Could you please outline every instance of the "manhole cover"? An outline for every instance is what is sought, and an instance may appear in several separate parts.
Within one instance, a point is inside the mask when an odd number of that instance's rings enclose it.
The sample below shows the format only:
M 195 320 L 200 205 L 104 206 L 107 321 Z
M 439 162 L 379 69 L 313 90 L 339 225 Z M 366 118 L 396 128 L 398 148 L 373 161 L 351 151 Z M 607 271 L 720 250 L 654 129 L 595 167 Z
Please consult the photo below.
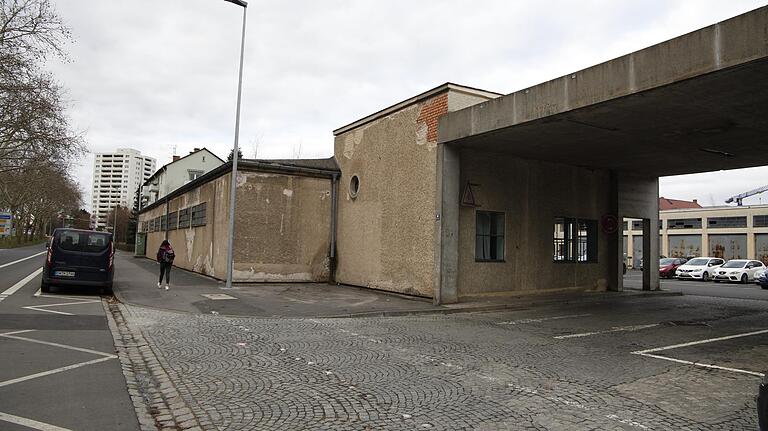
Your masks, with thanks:
M 202 296 L 208 299 L 213 300 L 234 300 L 238 298 L 225 294 L 202 294 Z

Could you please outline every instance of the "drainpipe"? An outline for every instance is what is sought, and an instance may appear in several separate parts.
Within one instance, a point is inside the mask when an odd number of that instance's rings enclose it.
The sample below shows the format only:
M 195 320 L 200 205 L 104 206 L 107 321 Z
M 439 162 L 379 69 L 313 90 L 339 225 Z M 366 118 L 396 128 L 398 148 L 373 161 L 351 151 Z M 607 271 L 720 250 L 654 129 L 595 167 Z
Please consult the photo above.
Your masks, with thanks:
M 335 281 L 336 258 L 336 235 L 337 213 L 337 193 L 339 174 L 334 173 L 331 182 L 331 232 L 330 239 L 329 262 L 329 282 L 331 283 Z
M 757 403 L 758 407 L 758 423 L 760 431 L 768 431 L 768 377 L 764 377 L 762 382 L 759 387 L 758 399 Z

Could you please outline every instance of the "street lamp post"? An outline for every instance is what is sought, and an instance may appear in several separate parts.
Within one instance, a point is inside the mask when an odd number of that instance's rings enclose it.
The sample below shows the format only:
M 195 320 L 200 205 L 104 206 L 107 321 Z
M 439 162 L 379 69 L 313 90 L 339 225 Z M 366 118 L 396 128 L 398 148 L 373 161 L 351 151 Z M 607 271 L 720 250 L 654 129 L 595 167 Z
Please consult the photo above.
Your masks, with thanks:
M 234 224 L 236 200 L 238 150 L 241 102 L 244 50 L 246 23 L 247 2 L 240 0 L 223 0 L 243 7 L 243 13 L 239 73 L 237 99 L 236 118 L 235 127 L 234 142 L 230 188 L 230 204 L 228 234 L 227 274 L 226 279 L 226 287 L 231 289 L 232 285 L 233 265 L 233 250 Z

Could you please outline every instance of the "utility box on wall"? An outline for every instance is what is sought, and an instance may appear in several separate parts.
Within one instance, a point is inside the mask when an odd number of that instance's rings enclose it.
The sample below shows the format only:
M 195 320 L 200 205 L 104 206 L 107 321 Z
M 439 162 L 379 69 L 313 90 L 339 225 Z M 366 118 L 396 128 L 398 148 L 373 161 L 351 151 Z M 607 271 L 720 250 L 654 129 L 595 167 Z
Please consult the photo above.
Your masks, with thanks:
M 146 256 L 146 233 L 141 232 L 136 234 L 135 248 L 134 255 L 138 257 L 142 257 Z

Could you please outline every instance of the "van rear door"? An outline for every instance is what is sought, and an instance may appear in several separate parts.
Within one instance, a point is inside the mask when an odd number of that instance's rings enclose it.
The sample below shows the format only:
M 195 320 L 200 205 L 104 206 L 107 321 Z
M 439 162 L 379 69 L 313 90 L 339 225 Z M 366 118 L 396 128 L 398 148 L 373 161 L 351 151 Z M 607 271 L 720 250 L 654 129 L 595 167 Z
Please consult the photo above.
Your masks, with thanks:
M 111 234 L 107 233 L 70 230 L 57 231 L 52 242 L 52 257 L 50 277 L 64 279 L 74 279 L 88 281 L 107 281 L 110 269 L 109 264 L 111 249 Z

